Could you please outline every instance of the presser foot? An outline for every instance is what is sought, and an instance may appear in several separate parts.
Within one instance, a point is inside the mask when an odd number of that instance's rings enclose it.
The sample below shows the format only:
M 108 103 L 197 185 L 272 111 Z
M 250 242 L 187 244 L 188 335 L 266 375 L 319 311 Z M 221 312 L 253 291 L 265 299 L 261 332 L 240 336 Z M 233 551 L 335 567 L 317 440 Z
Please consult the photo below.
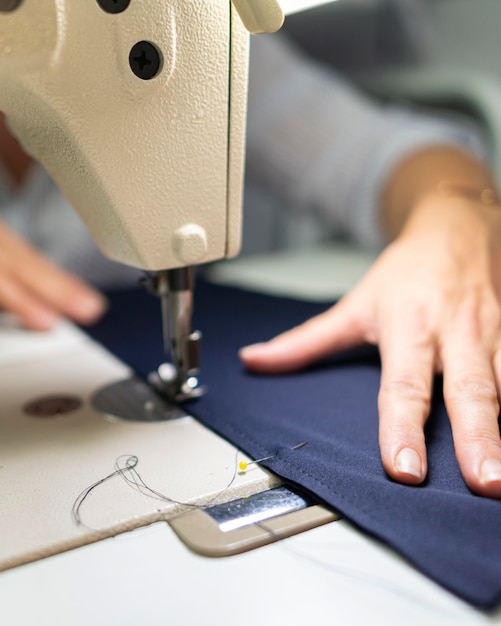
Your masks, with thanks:
M 151 373 L 148 377 L 148 381 L 156 391 L 171 400 L 181 402 L 197 398 L 204 394 L 206 388 L 201 386 L 198 379 L 199 365 L 199 347 L 202 336 L 200 332 L 191 330 L 191 319 L 193 307 L 193 289 L 194 285 L 192 268 L 186 267 L 161 271 L 152 276 L 148 276 L 142 283 L 149 291 L 161 299 L 162 324 L 165 352 L 170 355 L 172 361 L 161 364 L 156 372 Z
M 162 363 L 157 370 L 148 374 L 148 381 L 156 391 L 171 400 L 178 402 L 182 402 L 198 398 L 205 394 L 206 390 L 205 386 L 201 385 L 196 375 L 190 375 L 180 378 L 176 367 L 170 363 Z

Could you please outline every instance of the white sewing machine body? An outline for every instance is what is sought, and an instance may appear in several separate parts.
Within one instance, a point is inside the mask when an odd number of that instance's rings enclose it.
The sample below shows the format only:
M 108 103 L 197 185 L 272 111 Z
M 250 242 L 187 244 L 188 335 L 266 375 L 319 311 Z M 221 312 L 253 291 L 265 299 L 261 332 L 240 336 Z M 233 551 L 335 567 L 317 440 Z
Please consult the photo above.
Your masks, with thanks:
M 87 225 L 102 250 L 113 259 L 147 270 L 162 270 L 232 256 L 239 250 L 247 75 L 247 32 L 230 1 L 185 0 L 126 2 L 72 2 L 24 0 L 12 11 L 0 12 L 0 108 L 25 149 L 46 167 Z M 103 6 L 126 6 L 124 11 L 109 13 Z
M 202 393 L 197 380 L 199 334 L 191 331 L 192 291 L 191 266 L 236 255 L 240 248 L 248 57 L 248 31 L 260 33 L 279 29 L 284 16 L 276 0 L 258 0 L 251 4 L 241 0 L 98 0 L 87 3 L 29 0 L 3 0 L 0 4 L 0 109 L 25 150 L 45 167 L 80 215 L 103 252 L 114 260 L 152 272 L 150 289 L 163 300 L 164 346 L 170 346 L 172 365 L 167 378 L 158 380 L 166 395 L 179 399 Z

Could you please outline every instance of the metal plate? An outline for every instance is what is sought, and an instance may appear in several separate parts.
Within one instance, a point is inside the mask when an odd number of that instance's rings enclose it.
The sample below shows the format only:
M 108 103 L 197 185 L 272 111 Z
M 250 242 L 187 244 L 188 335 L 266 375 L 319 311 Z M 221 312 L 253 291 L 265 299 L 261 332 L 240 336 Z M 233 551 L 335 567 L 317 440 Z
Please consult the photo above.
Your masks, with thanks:
M 152 387 L 139 378 L 133 377 L 128 379 L 118 381 L 100 389 L 94 395 L 91 401 L 94 409 L 99 412 L 115 418 L 129 421 L 152 422 L 165 421 L 184 417 L 188 414 L 182 409 L 157 393 Z
M 181 540 L 195 553 L 210 557 L 222 557 L 237 554 L 263 546 L 296 534 L 339 519 L 339 515 L 335 512 L 315 503 L 306 496 L 296 493 L 287 487 L 281 486 L 248 497 L 204 509 L 195 509 L 171 519 L 168 523 Z

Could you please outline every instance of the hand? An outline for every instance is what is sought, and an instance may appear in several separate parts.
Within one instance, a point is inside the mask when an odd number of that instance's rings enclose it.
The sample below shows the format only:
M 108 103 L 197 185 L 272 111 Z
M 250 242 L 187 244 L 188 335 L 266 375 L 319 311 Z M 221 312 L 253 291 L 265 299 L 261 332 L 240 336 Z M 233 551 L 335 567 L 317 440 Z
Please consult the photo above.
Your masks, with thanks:
M 83 324 L 89 324 L 97 320 L 106 308 L 106 301 L 102 296 L 77 278 L 58 268 L 0 221 L 0 308 L 15 314 L 26 327 L 33 330 L 49 330 L 59 318 L 66 317 Z
M 413 211 L 401 233 L 383 253 L 359 285 L 333 308 L 266 343 L 243 348 L 240 355 L 249 370 L 266 373 L 286 372 L 301 368 L 333 352 L 365 343 L 378 344 L 382 361 L 382 377 L 378 402 L 380 419 L 379 440 L 383 464 L 388 474 L 397 481 L 418 485 L 428 473 L 423 428 L 429 412 L 434 373 L 443 372 L 444 397 L 452 428 L 457 459 L 466 483 L 476 494 L 501 498 L 501 446 L 498 423 L 501 380 L 501 209 L 488 207 L 462 197 L 443 198 L 431 193 L 423 197 Z

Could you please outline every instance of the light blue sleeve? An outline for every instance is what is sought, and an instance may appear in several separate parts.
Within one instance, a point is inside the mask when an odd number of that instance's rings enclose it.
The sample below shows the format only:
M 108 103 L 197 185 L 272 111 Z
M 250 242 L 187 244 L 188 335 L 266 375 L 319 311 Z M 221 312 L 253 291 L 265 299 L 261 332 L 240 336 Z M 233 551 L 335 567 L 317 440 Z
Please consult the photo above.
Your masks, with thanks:
M 380 195 L 389 176 L 400 161 L 415 151 L 434 145 L 449 145 L 459 147 L 483 159 L 486 152 L 481 134 L 466 120 L 399 107 L 383 107 L 358 90 L 332 69 L 310 60 L 292 46 L 282 34 L 252 38 L 251 53 L 248 129 L 247 166 L 251 177 L 281 197 L 293 211 L 313 213 L 323 222 L 333 236 L 347 235 L 366 247 L 381 247 L 386 243 L 379 219 Z

